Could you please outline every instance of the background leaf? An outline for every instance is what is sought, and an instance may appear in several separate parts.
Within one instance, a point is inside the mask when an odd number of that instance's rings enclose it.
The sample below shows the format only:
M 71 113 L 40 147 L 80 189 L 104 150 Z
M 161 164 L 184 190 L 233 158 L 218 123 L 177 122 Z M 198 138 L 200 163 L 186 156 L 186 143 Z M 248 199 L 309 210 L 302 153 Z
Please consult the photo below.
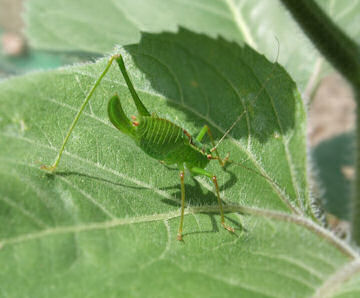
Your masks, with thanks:
M 124 45 L 140 41 L 140 31 L 150 32 L 171 31 L 175 32 L 181 26 L 198 33 L 205 33 L 213 38 L 219 35 L 242 45 L 244 41 L 252 47 L 265 54 L 270 60 L 275 60 L 278 46 L 276 37 L 280 44 L 280 53 L 279 62 L 285 67 L 295 80 L 302 91 L 306 91 L 307 95 L 311 94 L 323 69 L 323 60 L 278 1 L 224 0 L 220 1 L 214 0 L 172 1 L 150 0 L 145 1 L 119 0 L 88 1 L 84 0 L 74 1 L 69 0 L 59 1 L 34 0 L 26 2 L 26 10 L 25 15 L 27 26 L 26 32 L 32 46 L 36 48 L 60 51 L 71 51 L 90 52 L 96 54 L 101 54 L 110 52 L 116 44 Z M 360 1 L 332 1 L 320 0 L 317 1 L 334 20 L 348 33 L 356 40 L 360 40 L 359 15 Z
M 324 190 L 324 195 L 327 199 L 325 203 L 326 205 L 326 209 L 331 213 L 342 219 L 350 219 L 350 212 L 351 208 L 349 200 L 345 201 L 346 198 L 350 198 L 351 188 L 351 180 L 343 174 L 346 167 L 351 168 L 353 165 L 354 156 L 353 147 L 354 133 L 348 133 L 346 134 L 341 134 L 329 140 L 322 142 L 314 149 L 313 154 L 318 171 L 318 175 L 321 180 L 327 186 Z
M 182 30 L 175 34 L 144 35 L 140 44 L 117 49 L 124 54 L 128 69 L 141 98 L 148 109 L 175 122 L 194 134 L 207 122 L 218 140 L 243 110 L 247 113 L 219 148 L 222 155 L 229 151 L 233 160 L 245 163 L 253 172 L 232 164 L 223 171 L 214 161 L 208 168 L 218 176 L 227 213 L 226 219 L 236 230 L 235 236 L 220 228 L 217 204 L 211 184 L 207 179 L 186 177 L 186 191 L 188 206 L 186 211 L 184 243 L 175 240 L 179 219 L 179 203 L 180 193 L 178 171 L 146 156 L 129 138 L 120 133 L 109 123 L 106 113 L 106 100 L 117 91 L 128 115 L 136 114 L 127 89 L 115 65 L 101 84 L 73 134 L 56 175 L 48 175 L 39 169 L 40 165 L 53 160 L 67 128 L 85 95 L 105 66 L 105 61 L 11 79 L 0 85 L 0 159 L 1 163 L 0 214 L 0 261 L 0 295 L 11 297 L 89 297 L 148 296 L 165 297 L 188 296 L 230 297 L 236 296 L 255 297 L 305 297 L 324 291 L 341 291 L 344 283 L 351 279 L 356 280 L 356 270 L 348 274 L 347 268 L 359 268 L 357 255 L 346 245 L 309 218 L 313 217 L 306 180 L 305 110 L 294 83 L 280 66 L 272 64 L 248 47 Z M 327 282 L 344 271 L 341 281 L 336 288 Z M 349 286 L 349 293 L 356 295 L 359 287 Z

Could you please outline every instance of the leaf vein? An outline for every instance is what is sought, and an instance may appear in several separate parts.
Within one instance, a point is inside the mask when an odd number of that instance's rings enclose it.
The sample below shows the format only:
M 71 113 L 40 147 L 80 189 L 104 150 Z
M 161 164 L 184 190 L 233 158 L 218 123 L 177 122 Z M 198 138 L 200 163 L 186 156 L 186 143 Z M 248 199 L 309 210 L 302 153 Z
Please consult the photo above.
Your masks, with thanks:
M 44 228 L 49 227 L 43 221 L 38 218 L 33 214 L 18 204 L 13 200 L 5 196 L 0 196 L 0 200 L 1 200 L 13 208 L 21 213 L 25 216 L 30 219 L 36 224 L 40 227 Z

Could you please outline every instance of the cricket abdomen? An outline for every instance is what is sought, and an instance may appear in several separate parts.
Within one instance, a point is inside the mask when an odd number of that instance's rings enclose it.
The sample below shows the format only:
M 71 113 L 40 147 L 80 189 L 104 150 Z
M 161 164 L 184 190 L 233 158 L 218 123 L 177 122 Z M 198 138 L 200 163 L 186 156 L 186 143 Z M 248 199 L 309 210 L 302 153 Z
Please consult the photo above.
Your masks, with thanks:
M 157 116 L 152 116 L 148 117 L 142 117 L 138 127 L 137 128 L 137 141 L 140 148 L 151 157 L 163 161 L 168 164 L 185 164 L 204 168 L 208 162 L 208 160 L 205 153 L 204 153 L 192 143 L 190 135 L 183 129 L 175 124 L 166 119 L 155 117 Z

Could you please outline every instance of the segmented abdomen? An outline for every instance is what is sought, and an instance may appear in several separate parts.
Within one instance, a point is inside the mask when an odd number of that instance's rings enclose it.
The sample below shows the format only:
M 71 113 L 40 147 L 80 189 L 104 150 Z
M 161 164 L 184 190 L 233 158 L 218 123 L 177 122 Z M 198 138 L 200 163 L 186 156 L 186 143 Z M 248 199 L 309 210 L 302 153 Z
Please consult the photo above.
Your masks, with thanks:
M 178 126 L 165 119 L 154 117 L 142 117 L 137 130 L 139 145 L 144 151 L 152 157 L 161 160 L 165 160 L 167 155 L 171 152 L 178 149 L 180 146 L 184 146 L 185 136 L 182 129 Z

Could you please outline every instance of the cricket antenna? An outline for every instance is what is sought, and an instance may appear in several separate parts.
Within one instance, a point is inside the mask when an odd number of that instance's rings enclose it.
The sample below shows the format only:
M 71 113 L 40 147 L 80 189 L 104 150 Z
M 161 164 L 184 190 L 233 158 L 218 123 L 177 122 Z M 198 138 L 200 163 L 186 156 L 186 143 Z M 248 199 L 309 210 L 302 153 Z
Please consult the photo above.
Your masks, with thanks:
M 277 37 L 275 36 L 274 36 L 277 42 L 278 47 L 277 48 L 277 53 L 275 63 L 274 61 L 273 66 L 270 75 L 265 81 L 262 85 L 262 86 L 257 93 L 255 97 L 255 99 L 257 98 L 264 89 L 266 85 L 266 84 L 272 76 L 273 72 L 279 57 L 280 51 L 280 43 Z M 217 148 L 218 146 L 225 138 L 235 126 L 241 119 L 243 115 L 244 115 L 246 111 L 244 110 L 238 117 L 230 127 L 224 134 L 216 145 L 212 148 L 211 148 L 210 152 L 214 152 Z
M 230 127 L 224 134 L 219 141 L 210 151 L 211 152 L 215 151 L 218 146 L 225 138 L 233 128 L 240 120 L 245 113 L 245 111 L 243 111 L 234 122 Z
M 233 161 L 233 160 L 228 159 L 227 162 L 227 163 L 236 165 L 245 169 L 257 175 L 262 177 L 271 182 L 274 183 L 274 181 L 273 181 L 267 176 L 266 176 L 263 174 L 249 167 L 248 167 L 241 163 Z

